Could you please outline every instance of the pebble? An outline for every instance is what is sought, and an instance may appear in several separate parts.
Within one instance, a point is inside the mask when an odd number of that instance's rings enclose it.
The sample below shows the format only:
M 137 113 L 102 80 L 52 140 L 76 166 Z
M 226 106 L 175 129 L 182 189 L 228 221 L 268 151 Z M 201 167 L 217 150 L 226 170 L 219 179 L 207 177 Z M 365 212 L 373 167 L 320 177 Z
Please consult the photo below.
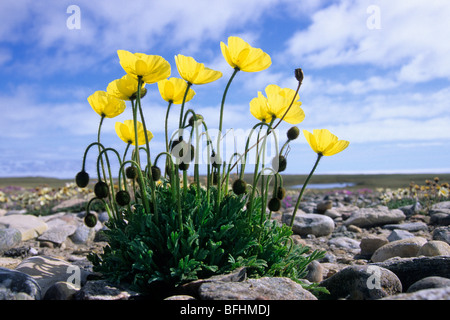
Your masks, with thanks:
M 437 227 L 432 233 L 432 239 L 434 240 L 438 240 L 446 242 L 446 243 L 450 244 L 450 226 L 446 226 L 442 227 Z
M 301 236 L 313 235 L 318 237 L 323 236 L 330 235 L 333 231 L 335 227 L 334 221 L 329 217 L 325 215 L 310 213 L 305 213 L 298 211 L 295 217 L 294 222 L 292 229 L 294 233 L 298 234 Z M 289 212 L 282 215 L 282 223 L 290 224 L 292 218 L 292 214 L 293 213 Z
M 428 228 L 426 223 L 420 222 L 409 222 L 411 223 L 392 224 L 388 224 L 383 226 L 383 228 L 391 230 L 397 229 L 398 230 L 403 230 L 412 232 L 414 231 L 427 230 Z
M 379 299 L 384 297 L 402 292 L 402 284 L 396 275 L 390 270 L 380 267 L 367 265 L 361 266 L 355 266 L 357 265 L 347 267 L 321 282 L 320 285 L 326 287 L 331 294 L 326 298 L 331 299 L 341 299 L 341 298 L 353 300 L 368 300 Z
M 370 235 L 361 239 L 360 246 L 361 250 L 360 254 L 364 256 L 372 256 L 372 255 L 377 249 L 386 244 L 389 242 L 387 238 L 383 236 L 371 235 Z
M 400 229 L 395 229 L 394 228 L 387 238 L 388 241 L 391 242 L 415 237 L 415 235 L 408 231 Z
M 437 240 L 432 240 L 434 241 L 429 241 L 422 246 L 417 254 L 417 256 L 450 256 L 450 245 L 445 242 Z
M 406 218 L 405 214 L 399 209 L 393 209 L 391 210 L 384 206 L 378 206 L 374 208 L 362 208 L 356 211 L 345 221 L 344 220 L 344 225 L 350 225 L 350 224 L 366 228 L 378 226 L 387 224 L 398 223 L 402 221 Z
M 373 254 L 371 258 L 372 262 L 381 262 L 390 258 L 395 257 L 416 257 L 421 247 L 428 241 L 422 237 L 414 237 L 401 240 L 397 240 L 384 245 L 376 250 Z
M 450 287 L 450 279 L 448 278 L 441 277 L 437 276 L 429 276 L 431 277 L 426 277 L 414 283 L 408 288 L 407 292 L 413 292 L 425 289 L 442 288 L 446 287 Z
M 0 231 L 0 252 L 8 250 L 17 246 L 21 243 L 22 239 L 22 234 L 18 229 L 9 227 L 11 228 L 1 228 Z
M 21 272 L 0 267 L 0 300 L 40 300 L 42 296 L 41 288 L 38 282 L 31 276 Z
M 199 288 L 199 296 L 201 300 L 318 300 L 315 296 L 299 284 L 288 278 L 282 277 L 264 277 L 256 279 L 250 279 L 240 282 L 230 282 L 214 281 L 203 283 Z
M 0 225 L 4 225 L 8 228 L 14 228 L 20 230 L 21 234 L 22 241 L 33 239 L 47 231 L 48 227 L 46 223 L 37 217 L 32 215 L 15 214 L 13 215 L 7 215 L 0 217 Z
M 42 289 L 42 295 L 45 295 L 47 290 L 56 282 L 63 281 L 71 282 L 78 287 L 80 287 L 85 284 L 87 278 L 88 272 L 78 266 L 57 258 L 44 256 L 34 256 L 24 260 L 14 269 L 33 277 Z

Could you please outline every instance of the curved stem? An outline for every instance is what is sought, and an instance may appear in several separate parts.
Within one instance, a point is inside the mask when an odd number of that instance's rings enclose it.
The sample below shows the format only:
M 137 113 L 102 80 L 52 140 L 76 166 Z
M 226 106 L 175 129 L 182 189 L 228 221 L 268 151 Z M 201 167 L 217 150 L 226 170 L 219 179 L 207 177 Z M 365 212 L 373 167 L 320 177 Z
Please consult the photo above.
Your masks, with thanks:
M 310 173 L 302 187 L 301 191 L 298 198 L 292 215 L 292 219 L 290 225 L 291 229 L 292 228 L 294 221 L 295 216 L 297 211 L 304 192 L 309 181 L 317 167 L 319 162 L 323 155 L 319 153 L 316 161 Z

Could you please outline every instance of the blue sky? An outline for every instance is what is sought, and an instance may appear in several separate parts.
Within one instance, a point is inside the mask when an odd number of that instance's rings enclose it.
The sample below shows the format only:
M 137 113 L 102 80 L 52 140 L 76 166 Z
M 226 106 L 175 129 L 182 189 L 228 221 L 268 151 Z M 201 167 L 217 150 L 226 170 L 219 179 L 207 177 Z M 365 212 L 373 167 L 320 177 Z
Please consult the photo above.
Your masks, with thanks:
M 272 56 L 272 67 L 256 74 L 240 72 L 230 88 L 225 111 L 224 128 L 247 129 L 256 123 L 249 110 L 249 101 L 269 84 L 295 89 L 294 68 L 302 67 L 306 76 L 299 94 L 306 117 L 298 128 L 308 130 L 326 128 L 342 139 L 349 140 L 351 144 L 344 152 L 322 160 L 316 173 L 450 173 L 450 42 L 448 36 L 450 29 L 450 7 L 447 0 L 351 1 L 300 0 L 156 1 L 59 1 L 3 0 L 0 5 L 0 176 L 42 176 L 71 178 L 79 171 L 85 147 L 96 139 L 99 118 L 87 102 L 87 97 L 97 90 L 105 90 L 109 82 L 125 75 L 116 53 L 118 49 L 163 56 L 172 65 L 172 76 L 178 76 L 173 57 L 179 53 L 190 56 L 210 67 L 223 72 L 223 77 L 214 83 L 195 87 L 196 96 L 188 106 L 204 116 L 210 128 L 216 125 L 221 96 L 232 70 L 225 61 L 220 51 L 220 42 L 233 35 L 239 36 L 255 47 L 261 48 Z M 149 94 L 143 101 L 148 126 L 155 136 L 152 142 L 153 155 L 162 150 L 166 103 L 160 97 L 156 85 L 148 85 Z M 286 173 L 308 174 L 316 157 L 302 136 L 291 144 Z M 120 117 L 104 121 L 102 142 L 123 152 L 124 144 L 114 133 L 114 123 L 131 118 L 129 107 Z M 66 9 L 75 4 L 80 10 L 79 28 L 68 28 L 75 12 Z M 281 134 L 291 126 L 284 123 L 279 127 Z M 175 128 L 177 121 L 175 115 L 171 120 L 171 129 Z

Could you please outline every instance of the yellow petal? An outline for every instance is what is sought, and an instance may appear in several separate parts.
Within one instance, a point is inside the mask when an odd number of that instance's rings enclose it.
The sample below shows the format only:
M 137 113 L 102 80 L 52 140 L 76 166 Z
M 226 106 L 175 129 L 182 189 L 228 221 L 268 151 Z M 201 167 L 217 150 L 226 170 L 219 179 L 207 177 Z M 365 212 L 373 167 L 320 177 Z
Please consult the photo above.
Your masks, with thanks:
M 222 41 L 221 46 L 222 53 L 225 59 L 231 67 L 236 68 L 236 67 L 243 71 L 250 72 L 254 72 L 261 71 L 267 68 L 271 65 L 271 59 L 269 55 L 262 50 L 258 48 L 253 48 L 246 42 L 242 39 L 238 37 L 228 37 L 228 47 Z
M 258 92 L 258 97 L 255 98 L 250 101 L 250 111 L 253 116 L 258 119 L 258 120 L 267 122 L 271 120 L 272 116 L 268 113 L 267 98 L 264 97 L 261 92 Z
M 181 77 L 188 82 L 192 84 L 205 84 L 219 79 L 222 75 L 221 71 L 216 71 L 205 67 L 203 63 L 198 63 L 194 58 L 185 56 L 180 54 L 176 56 L 175 55 L 175 59 L 178 71 Z

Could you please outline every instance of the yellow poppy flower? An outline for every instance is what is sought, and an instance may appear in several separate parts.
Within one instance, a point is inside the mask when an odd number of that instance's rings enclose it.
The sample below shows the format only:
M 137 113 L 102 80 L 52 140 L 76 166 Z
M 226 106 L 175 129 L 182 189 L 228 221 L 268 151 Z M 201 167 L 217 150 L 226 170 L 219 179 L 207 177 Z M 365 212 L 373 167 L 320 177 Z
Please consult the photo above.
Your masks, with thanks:
M 243 71 L 250 72 L 256 72 L 264 70 L 268 68 L 272 64 L 271 59 L 269 55 L 262 50 L 258 48 L 253 48 L 246 42 L 242 39 L 238 37 L 228 37 L 228 46 L 222 42 L 220 44 L 222 53 L 225 59 L 231 67 L 236 68 Z
M 131 100 L 136 98 L 138 86 L 138 81 L 134 78 L 128 74 L 119 79 L 117 79 L 109 83 L 107 87 L 107 92 L 112 95 L 120 99 L 125 100 Z M 141 89 L 141 98 L 145 89 L 145 83 L 143 83 Z
M 348 147 L 349 141 L 342 140 L 338 140 L 338 137 L 333 134 L 327 129 L 314 129 L 312 134 L 306 130 L 302 130 L 306 138 L 306 139 L 313 151 L 324 156 L 330 156 L 338 153 L 342 151 Z
M 116 122 L 115 127 L 116 132 L 120 139 L 124 141 L 125 143 L 129 143 L 136 146 L 134 120 L 125 120 L 124 123 Z M 142 145 L 146 143 L 145 139 L 144 128 L 142 123 L 138 121 L 137 124 L 138 141 L 138 145 Z M 153 134 L 147 130 L 147 134 L 149 142 L 153 138 Z
M 174 103 L 175 104 L 182 104 L 185 93 L 187 87 L 187 83 L 183 79 L 177 78 L 171 78 L 169 79 L 165 79 L 158 82 L 158 88 L 160 93 L 162 97 L 165 101 Z M 194 90 L 190 89 L 189 90 L 186 97 L 186 102 L 191 100 L 195 94 Z
M 185 56 L 180 54 L 176 56 L 175 55 L 175 59 L 178 71 L 181 77 L 189 83 L 198 85 L 212 82 L 222 77 L 222 73 L 220 71 L 216 71 L 209 68 L 205 67 L 203 63 L 198 63 L 194 58 Z
M 122 100 L 104 91 L 97 91 L 90 95 L 87 100 L 96 113 L 103 117 L 113 118 L 121 114 L 125 110 L 126 106 L 125 102 Z
M 273 117 L 281 119 L 291 124 L 297 124 L 303 121 L 305 117 L 304 111 L 300 107 L 302 103 L 299 101 L 299 97 L 294 90 L 287 88 L 281 88 L 276 85 L 268 85 L 265 90 L 267 98 L 260 92 L 258 92 L 258 96 L 250 101 L 250 112 L 259 120 L 268 122 L 271 121 Z M 294 101 L 288 112 L 287 111 L 293 99 Z
M 124 70 L 133 77 L 137 79 L 139 76 L 142 77 L 143 82 L 151 84 L 151 83 L 155 83 L 170 76 L 171 71 L 171 67 L 169 63 L 162 57 L 157 55 L 149 55 L 141 53 L 132 53 L 128 51 L 124 50 L 119 50 L 117 51 L 120 61 L 120 63 Z

